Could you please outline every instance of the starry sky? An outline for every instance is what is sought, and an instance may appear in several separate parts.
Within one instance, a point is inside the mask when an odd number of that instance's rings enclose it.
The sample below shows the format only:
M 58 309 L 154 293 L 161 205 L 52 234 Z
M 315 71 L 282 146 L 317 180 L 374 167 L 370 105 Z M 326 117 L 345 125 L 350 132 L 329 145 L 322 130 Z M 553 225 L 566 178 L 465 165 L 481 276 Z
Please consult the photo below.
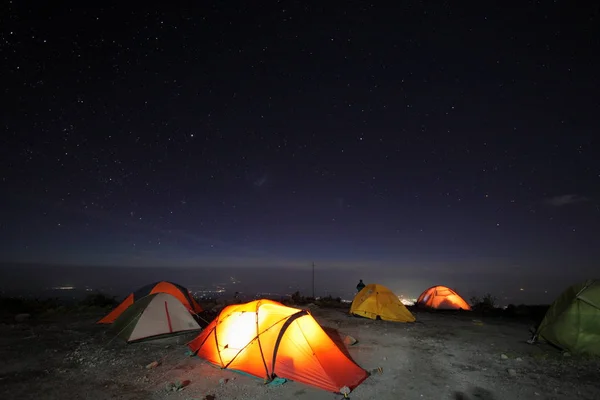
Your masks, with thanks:
M 204 2 L 196 8 L 112 5 L 108 2 L 62 2 L 32 7 L 26 2 L 4 1 L 0 13 L 0 78 L 3 91 L 0 160 L 0 238 L 3 242 L 0 261 L 7 263 L 50 263 L 82 266 L 255 267 L 305 268 L 313 261 L 323 268 L 365 273 L 370 276 L 417 276 L 437 285 L 440 276 L 460 287 L 485 280 L 516 280 L 525 276 L 571 282 L 594 275 L 600 255 L 600 147 L 598 143 L 600 100 L 600 7 L 592 2 L 573 5 L 566 1 L 523 1 L 514 6 L 452 2 L 336 3 L 287 1 L 251 2 Z

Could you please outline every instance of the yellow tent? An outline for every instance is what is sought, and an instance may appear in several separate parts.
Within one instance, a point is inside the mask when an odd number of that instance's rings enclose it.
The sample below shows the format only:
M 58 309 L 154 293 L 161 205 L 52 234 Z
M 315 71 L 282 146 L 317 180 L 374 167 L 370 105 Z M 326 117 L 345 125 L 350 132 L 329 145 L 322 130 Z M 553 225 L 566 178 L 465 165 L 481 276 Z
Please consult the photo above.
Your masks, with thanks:
M 398 322 L 414 322 L 416 319 L 410 311 L 402 304 L 397 296 L 389 288 L 376 284 L 369 284 L 362 289 L 355 297 L 351 306 L 350 313 L 355 315 L 372 319 L 379 319 Z

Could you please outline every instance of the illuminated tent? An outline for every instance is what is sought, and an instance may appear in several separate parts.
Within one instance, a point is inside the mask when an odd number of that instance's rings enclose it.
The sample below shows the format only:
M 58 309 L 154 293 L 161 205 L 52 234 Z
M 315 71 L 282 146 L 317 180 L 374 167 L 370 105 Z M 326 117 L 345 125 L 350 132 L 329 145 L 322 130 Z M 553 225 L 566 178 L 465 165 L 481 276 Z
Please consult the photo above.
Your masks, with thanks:
M 165 281 L 161 281 L 147 285 L 130 294 L 127 298 L 112 311 L 98 322 L 101 324 L 108 324 L 112 323 L 129 307 L 137 301 L 151 294 L 158 293 L 164 293 L 172 295 L 176 298 L 192 313 L 198 313 L 202 311 L 201 307 L 193 298 L 189 290 L 175 283 Z
M 377 284 L 369 284 L 362 289 L 355 297 L 351 306 L 350 313 L 357 316 L 373 319 L 379 319 L 398 322 L 413 322 L 416 320 L 412 313 L 402 304 L 398 297 L 391 290 L 384 286 Z
M 188 344 L 189 348 L 200 357 L 221 368 L 239 371 L 263 379 L 267 382 L 280 378 L 292 380 L 337 393 L 345 386 L 354 390 L 369 374 L 346 356 L 314 319 L 308 311 L 284 306 L 280 303 L 264 299 L 243 304 L 227 305 L 200 335 Z
M 124 339 L 128 342 L 134 342 L 147 339 L 199 330 L 201 329 L 192 315 L 179 299 L 169 294 L 163 293 L 155 293 L 144 297 L 136 302 L 125 310 L 114 322 L 111 329 L 116 332 L 116 335 Z
M 589 280 L 585 282 L 573 285 L 562 292 L 550 307 L 538 328 L 534 337 L 534 341 L 540 338 L 572 353 L 586 353 L 594 355 L 600 355 L 600 280 Z
M 453 290 L 445 286 L 434 286 L 424 291 L 418 298 L 416 305 L 436 309 L 449 310 L 453 309 L 454 310 L 471 310 L 471 306 L 457 293 Z

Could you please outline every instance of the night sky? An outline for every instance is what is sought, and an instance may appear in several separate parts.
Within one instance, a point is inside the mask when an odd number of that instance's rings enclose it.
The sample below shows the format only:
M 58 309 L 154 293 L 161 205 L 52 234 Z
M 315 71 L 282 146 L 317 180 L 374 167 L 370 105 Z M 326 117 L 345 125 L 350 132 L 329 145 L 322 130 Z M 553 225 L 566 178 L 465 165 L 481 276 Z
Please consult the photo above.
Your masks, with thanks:
M 0 162 L 0 238 L 3 242 L 0 261 L 90 266 L 307 267 L 313 261 L 321 268 L 345 269 L 353 280 L 377 275 L 430 278 L 433 285 L 454 276 L 453 284 L 467 286 L 469 276 L 518 281 L 524 276 L 561 280 L 563 285 L 595 275 L 600 257 L 600 73 L 600 9 L 595 2 L 525 1 L 496 7 L 474 2 L 395 2 L 391 3 L 270 1 L 261 3 L 225 1 L 192 9 L 180 7 L 159 10 L 147 8 L 62 2 L 45 4 L 5 1 L 0 12 L 0 39 L 2 104 Z

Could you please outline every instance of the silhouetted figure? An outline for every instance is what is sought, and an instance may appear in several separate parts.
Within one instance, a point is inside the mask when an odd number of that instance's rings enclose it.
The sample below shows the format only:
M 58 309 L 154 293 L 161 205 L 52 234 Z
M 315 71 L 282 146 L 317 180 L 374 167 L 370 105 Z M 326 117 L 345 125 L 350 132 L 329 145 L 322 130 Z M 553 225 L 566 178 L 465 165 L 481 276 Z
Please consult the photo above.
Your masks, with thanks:
M 360 280 L 356 287 L 357 291 L 360 292 L 366 285 L 364 284 L 362 279 L 360 279 Z

